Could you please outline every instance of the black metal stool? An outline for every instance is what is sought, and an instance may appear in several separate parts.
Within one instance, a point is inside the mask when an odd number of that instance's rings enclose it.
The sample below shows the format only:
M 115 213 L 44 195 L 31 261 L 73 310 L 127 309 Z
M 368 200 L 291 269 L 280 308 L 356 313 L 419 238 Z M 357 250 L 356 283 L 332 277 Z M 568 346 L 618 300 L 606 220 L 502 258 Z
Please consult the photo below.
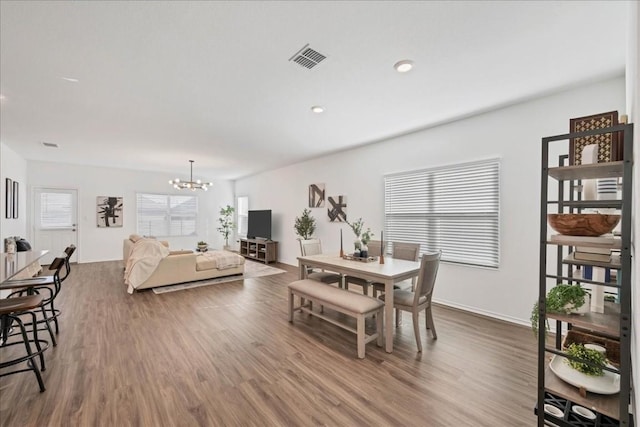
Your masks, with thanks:
M 37 326 L 32 329 L 33 338 L 29 338 L 25 325 L 20 316 L 31 316 L 31 324 L 36 325 L 36 315 L 33 310 L 41 307 L 43 300 L 43 295 L 30 295 L 26 296 L 0 300 L 0 332 L 3 335 L 2 348 L 22 344 L 25 346 L 26 354 L 4 361 L 0 361 L 0 370 L 25 362 L 27 363 L 27 368 L 15 370 L 4 373 L 0 373 L 0 377 L 23 372 L 33 371 L 36 376 L 40 388 L 40 392 L 44 392 L 45 388 L 37 362 L 35 359 L 39 356 L 40 360 L 41 370 L 45 371 L 44 351 L 48 348 L 49 344 L 46 340 L 39 339 Z M 15 336 L 19 334 L 15 333 L 9 336 L 9 330 L 12 325 L 16 326 L 20 329 L 19 333 L 23 340 L 10 340 L 10 336 Z M 31 342 L 36 346 L 36 352 L 31 349 Z

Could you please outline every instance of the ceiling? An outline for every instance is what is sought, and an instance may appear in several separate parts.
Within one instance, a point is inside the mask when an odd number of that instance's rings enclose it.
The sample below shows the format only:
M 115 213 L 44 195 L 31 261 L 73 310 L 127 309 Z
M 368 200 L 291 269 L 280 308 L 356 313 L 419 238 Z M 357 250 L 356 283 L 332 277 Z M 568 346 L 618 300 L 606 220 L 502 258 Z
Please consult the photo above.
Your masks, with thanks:
M 0 1 L 0 141 L 27 159 L 188 174 L 188 159 L 195 159 L 194 176 L 209 179 L 233 179 L 432 126 L 587 82 L 624 74 L 628 4 L 624 2 L 591 1 L 551 2 L 325 1 L 139 2 Z M 328 57 L 312 69 L 303 68 L 289 59 L 306 44 Z M 409 73 L 396 73 L 392 64 L 407 58 L 416 64 Z M 321 115 L 310 111 L 314 104 L 326 108 Z M 45 148 L 42 142 L 59 144 L 59 149 Z

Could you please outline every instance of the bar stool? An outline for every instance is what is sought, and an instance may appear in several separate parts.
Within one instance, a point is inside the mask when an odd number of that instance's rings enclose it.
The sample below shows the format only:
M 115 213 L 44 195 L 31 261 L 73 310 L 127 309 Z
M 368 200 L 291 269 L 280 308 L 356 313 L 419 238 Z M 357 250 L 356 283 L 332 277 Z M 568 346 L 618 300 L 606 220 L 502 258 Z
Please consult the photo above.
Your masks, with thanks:
M 3 339 L 1 347 L 8 347 L 25 343 L 26 355 L 22 355 L 6 361 L 0 361 L 0 370 L 6 368 L 19 364 L 23 362 L 27 362 L 27 368 L 15 370 L 4 373 L 0 373 L 0 377 L 11 375 L 23 372 L 33 371 L 36 376 L 39 386 L 40 392 L 44 392 L 45 388 L 37 362 L 35 359 L 39 357 L 42 371 L 46 370 L 43 352 L 48 348 L 49 344 L 46 340 L 38 339 L 37 328 L 32 328 L 33 337 L 31 340 L 27 334 L 27 330 L 20 316 L 30 315 L 31 319 L 31 324 L 36 324 L 36 315 L 33 310 L 41 307 L 43 300 L 43 295 L 27 295 L 29 296 L 18 297 L 0 300 L 0 322 Z M 9 329 L 13 323 L 21 330 L 19 332 L 23 340 L 11 341 L 9 337 Z M 35 345 L 36 351 L 32 350 L 30 343 Z M 18 335 L 15 333 L 10 336 Z
M 43 298 L 40 303 L 39 310 L 42 315 L 42 319 L 38 319 L 34 322 L 25 323 L 24 325 L 33 329 L 45 330 L 49 333 L 53 347 L 58 345 L 50 324 L 53 322 L 56 326 L 56 335 L 58 332 L 57 318 L 61 312 L 55 308 L 54 302 L 61 289 L 62 280 L 59 275 L 62 267 L 66 265 L 66 258 L 61 257 L 55 258 L 48 268 L 55 273 L 51 276 L 46 276 L 52 278 L 52 283 L 44 285 L 39 282 L 30 279 L 10 281 L 0 284 L 0 289 L 18 289 L 9 294 L 8 299 L 29 295 L 40 294 Z M 43 325 L 42 329 L 37 325 Z

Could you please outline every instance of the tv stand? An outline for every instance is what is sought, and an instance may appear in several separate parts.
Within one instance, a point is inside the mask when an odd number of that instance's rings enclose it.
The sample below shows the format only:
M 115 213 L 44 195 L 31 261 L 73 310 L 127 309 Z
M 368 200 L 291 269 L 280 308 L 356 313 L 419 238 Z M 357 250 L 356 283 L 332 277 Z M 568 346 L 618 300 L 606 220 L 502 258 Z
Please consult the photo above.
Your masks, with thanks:
M 260 239 L 240 239 L 240 254 L 246 258 L 269 264 L 271 262 L 277 262 L 277 250 L 278 242 L 276 241 Z

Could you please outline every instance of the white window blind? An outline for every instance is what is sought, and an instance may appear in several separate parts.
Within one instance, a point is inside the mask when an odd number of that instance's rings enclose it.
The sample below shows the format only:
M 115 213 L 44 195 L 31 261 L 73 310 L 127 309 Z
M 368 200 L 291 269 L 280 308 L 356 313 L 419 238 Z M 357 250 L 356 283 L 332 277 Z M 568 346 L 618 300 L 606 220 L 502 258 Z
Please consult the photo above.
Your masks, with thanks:
M 246 237 L 248 229 L 248 210 L 249 202 L 247 196 L 242 196 L 237 198 L 237 222 L 238 226 L 237 231 L 239 236 Z
M 61 228 L 68 228 L 73 226 L 73 217 L 72 213 L 73 205 L 73 198 L 71 194 L 59 192 L 43 192 L 40 196 L 40 224 L 42 229 Z
M 385 176 L 385 240 L 392 241 L 420 243 L 421 253 L 442 250 L 442 261 L 497 268 L 499 263 L 499 159 L 487 160 L 395 174 Z
M 137 233 L 146 236 L 191 236 L 196 234 L 197 216 L 198 209 L 197 196 L 137 193 Z

